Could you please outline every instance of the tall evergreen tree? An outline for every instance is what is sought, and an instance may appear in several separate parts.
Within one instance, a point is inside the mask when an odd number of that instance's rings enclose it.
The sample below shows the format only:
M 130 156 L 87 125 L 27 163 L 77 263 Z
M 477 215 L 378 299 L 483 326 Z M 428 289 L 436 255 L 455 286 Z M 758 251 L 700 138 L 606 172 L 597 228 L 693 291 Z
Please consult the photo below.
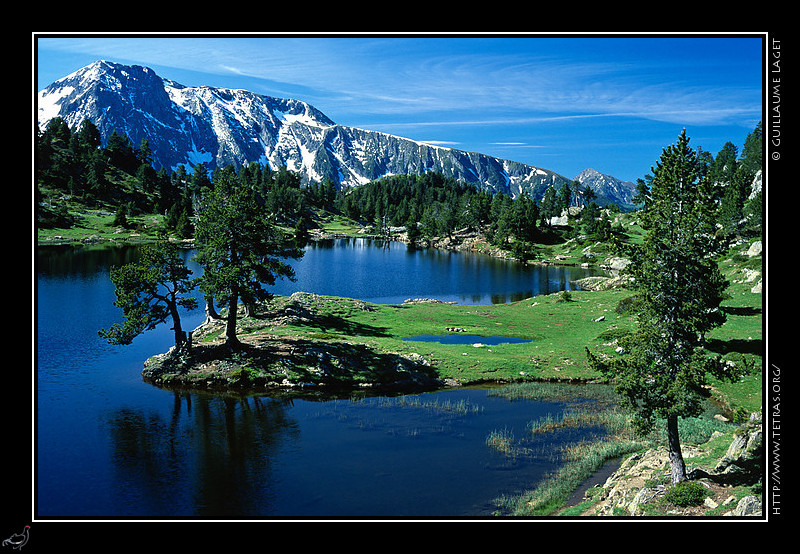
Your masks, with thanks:
M 294 269 L 283 260 L 287 258 L 300 258 L 303 252 L 287 241 L 279 230 L 273 226 L 252 187 L 244 186 L 239 183 L 234 171 L 229 167 L 214 173 L 213 188 L 204 197 L 197 219 L 195 236 L 199 251 L 196 259 L 205 269 L 200 288 L 207 298 L 214 298 L 219 302 L 228 306 L 226 340 L 229 346 L 235 347 L 239 345 L 236 329 L 238 304 L 240 300 L 247 306 L 269 299 L 273 295 L 264 287 L 273 285 L 278 277 L 294 278 Z
M 568 209 L 571 203 L 572 193 L 572 189 L 570 183 L 565 182 L 560 190 L 558 199 L 559 215 L 561 211 Z
M 634 253 L 632 261 L 633 286 L 639 293 L 641 304 L 637 330 L 621 343 L 627 352 L 624 356 L 610 360 L 600 360 L 587 350 L 591 364 L 614 382 L 625 406 L 633 412 L 636 424 L 642 432 L 650 431 L 658 419 L 666 422 L 672 483 L 686 480 L 686 469 L 682 454 L 678 429 L 678 418 L 697 416 L 701 409 L 702 389 L 709 373 L 719 377 L 738 377 L 717 358 L 709 357 L 702 348 L 705 334 L 725 321 L 725 315 L 719 308 L 727 284 L 713 258 L 723 246 L 715 239 L 715 208 L 709 192 L 709 180 L 697 180 L 696 153 L 690 150 L 684 129 L 675 145 L 665 148 L 654 172 L 647 208 L 642 214 L 643 227 L 648 231 L 644 242 Z
M 555 188 L 551 186 L 545 192 L 540 203 L 540 214 L 543 222 L 548 226 L 550 226 L 551 217 L 560 215 L 560 213 L 556 213 L 556 207 L 557 201 Z
M 99 148 L 101 144 L 101 135 L 99 129 L 88 119 L 84 119 L 82 122 L 78 131 L 75 135 L 81 148 L 85 150 L 93 150 Z

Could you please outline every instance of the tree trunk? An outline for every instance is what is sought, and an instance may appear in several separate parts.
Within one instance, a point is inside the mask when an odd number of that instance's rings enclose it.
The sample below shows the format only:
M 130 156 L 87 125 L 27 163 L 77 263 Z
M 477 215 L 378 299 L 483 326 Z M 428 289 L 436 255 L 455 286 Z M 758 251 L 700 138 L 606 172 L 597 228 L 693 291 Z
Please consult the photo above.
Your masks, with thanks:
M 180 318 L 177 307 L 173 304 L 170 308 L 173 324 L 175 347 L 178 352 L 188 347 L 187 335 L 182 329 Z
M 226 330 L 226 343 L 230 346 L 235 347 L 240 345 L 236 334 L 238 299 L 238 294 L 234 293 L 230 296 Z
M 211 321 L 220 319 L 220 315 L 216 312 L 213 301 L 213 298 L 209 297 L 205 297 L 205 301 L 206 323 L 210 323 Z
M 671 469 L 671 483 L 674 484 L 686 480 L 686 469 L 682 454 L 679 437 L 678 428 L 678 420 L 677 416 L 670 416 L 667 420 L 668 443 L 669 451 L 669 457 Z

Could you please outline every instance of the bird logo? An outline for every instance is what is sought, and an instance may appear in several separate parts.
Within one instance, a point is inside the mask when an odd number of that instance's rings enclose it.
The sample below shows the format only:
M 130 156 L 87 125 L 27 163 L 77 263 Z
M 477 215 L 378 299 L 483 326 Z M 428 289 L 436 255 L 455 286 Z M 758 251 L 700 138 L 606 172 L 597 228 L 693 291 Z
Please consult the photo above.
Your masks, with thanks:
M 10 546 L 15 549 L 20 550 L 27 542 L 29 538 L 29 532 L 30 526 L 26 525 L 22 533 L 16 533 L 2 542 L 2 546 Z

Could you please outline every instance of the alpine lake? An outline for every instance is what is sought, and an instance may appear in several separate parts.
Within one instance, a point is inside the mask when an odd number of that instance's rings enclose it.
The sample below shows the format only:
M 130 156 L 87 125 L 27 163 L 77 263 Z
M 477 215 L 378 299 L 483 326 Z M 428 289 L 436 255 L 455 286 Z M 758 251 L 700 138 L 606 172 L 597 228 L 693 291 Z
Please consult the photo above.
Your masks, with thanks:
M 143 361 L 172 347 L 173 335 L 167 324 L 139 336 L 128 346 L 109 345 L 97 332 L 121 320 L 108 270 L 136 258 L 137 247 L 40 246 L 36 250 L 35 515 L 40 518 L 274 519 L 295 518 L 482 518 L 497 515 L 496 498 L 529 490 L 561 465 L 560 447 L 597 431 L 574 429 L 539 439 L 526 438 L 531 420 L 558 416 L 568 408 L 568 401 L 514 399 L 501 394 L 502 385 L 488 383 L 409 394 L 386 394 L 355 391 L 351 394 L 277 395 L 266 392 L 247 394 L 168 390 L 142 380 Z M 413 248 L 403 243 L 351 238 L 309 242 L 302 260 L 292 261 L 297 281 L 280 281 L 270 290 L 281 297 L 304 292 L 400 308 L 407 299 L 424 298 L 479 309 L 524 301 L 535 304 L 536 298 L 575 288 L 574 280 L 601 272 L 577 267 L 523 264 L 479 254 Z M 452 333 L 443 330 L 401 337 L 406 346 L 436 343 L 438 348 L 450 348 L 467 363 L 473 349 L 497 353 L 532 347 L 538 337 L 506 337 L 501 330 L 490 334 Z M 491 446 L 486 438 L 497 433 L 527 441 L 514 456 Z M 183 329 L 194 329 L 206 319 L 202 307 L 182 315 Z M 184 251 L 188 266 L 198 273 L 192 250 Z

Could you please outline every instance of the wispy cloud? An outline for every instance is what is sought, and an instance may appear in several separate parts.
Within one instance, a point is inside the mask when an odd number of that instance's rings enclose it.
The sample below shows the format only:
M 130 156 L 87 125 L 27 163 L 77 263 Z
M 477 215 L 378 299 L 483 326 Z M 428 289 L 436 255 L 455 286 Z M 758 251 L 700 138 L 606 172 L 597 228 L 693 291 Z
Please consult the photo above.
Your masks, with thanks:
M 188 85 L 230 86 L 273 96 L 296 98 L 311 103 L 340 124 L 390 133 L 437 145 L 497 154 L 535 164 L 543 157 L 566 174 L 573 174 L 590 165 L 631 178 L 648 170 L 661 147 L 675 139 L 675 127 L 702 127 L 702 146 L 710 150 L 753 129 L 762 116 L 762 61 L 760 39 L 630 39 L 495 37 L 442 38 L 390 37 L 261 37 L 207 38 L 186 36 L 142 38 L 124 35 L 115 37 L 70 37 L 42 40 L 39 46 L 51 54 L 53 81 L 81 66 L 63 67 L 62 60 L 75 64 L 104 59 L 153 67 L 161 75 Z M 624 155 L 618 145 L 625 144 Z
M 593 54 L 587 41 L 526 39 L 511 40 L 434 38 L 321 38 L 267 37 L 199 38 L 181 36 L 169 38 L 70 38 L 46 43 L 57 48 L 216 75 L 244 77 L 261 82 L 265 90 L 302 88 L 315 98 L 326 98 L 350 112 L 387 118 L 403 114 L 405 122 L 418 113 L 422 120 L 414 125 L 498 125 L 541 122 L 567 118 L 632 117 L 672 122 L 706 124 L 725 123 L 760 113 L 760 90 L 722 82 L 715 78 L 713 60 L 706 62 L 695 51 L 690 68 L 662 54 L 657 58 L 638 58 L 625 50 L 625 40 L 615 45 L 616 50 L 603 55 Z M 394 125 L 412 125 L 408 123 L 386 123 Z

